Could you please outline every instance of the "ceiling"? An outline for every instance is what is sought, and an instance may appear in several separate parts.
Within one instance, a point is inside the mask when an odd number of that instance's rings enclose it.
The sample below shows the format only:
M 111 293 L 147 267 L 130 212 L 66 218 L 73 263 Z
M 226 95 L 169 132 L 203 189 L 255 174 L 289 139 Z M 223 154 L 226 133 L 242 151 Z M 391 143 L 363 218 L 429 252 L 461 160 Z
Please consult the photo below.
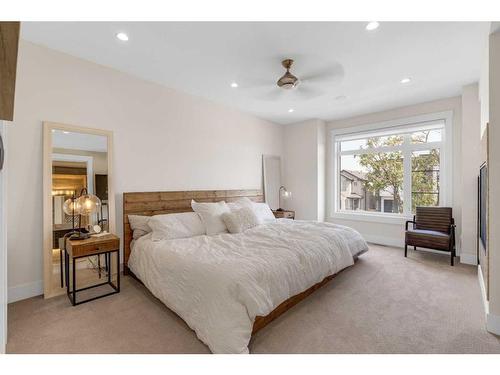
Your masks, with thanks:
M 330 120 L 383 110 L 461 94 L 461 86 L 478 80 L 489 22 L 382 22 L 379 28 L 370 32 L 365 30 L 366 22 L 213 22 L 207 23 L 171 22 L 23 22 L 21 38 L 128 73 L 138 77 L 227 105 L 277 123 L 288 124 L 312 118 Z M 318 94 L 311 98 L 300 97 L 294 89 L 282 93 L 277 100 L 273 98 L 279 89 L 275 83 L 284 72 L 280 62 L 286 57 L 296 60 L 291 72 L 299 78 L 334 69 L 335 78 L 314 84 Z M 120 41 L 114 36 L 119 32 L 126 32 L 129 38 L 127 42 Z M 411 77 L 411 82 L 405 85 L 399 82 L 406 77 Z M 231 88 L 231 82 L 237 82 L 238 88 Z

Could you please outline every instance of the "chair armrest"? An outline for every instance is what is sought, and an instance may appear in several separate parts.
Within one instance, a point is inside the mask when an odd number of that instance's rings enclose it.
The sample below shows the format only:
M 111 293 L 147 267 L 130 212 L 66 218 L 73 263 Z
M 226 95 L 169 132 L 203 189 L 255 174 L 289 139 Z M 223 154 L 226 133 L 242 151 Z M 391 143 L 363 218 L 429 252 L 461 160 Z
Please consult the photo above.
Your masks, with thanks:
M 413 224 L 413 228 L 415 226 L 416 222 L 413 220 L 407 220 L 405 224 L 405 229 L 407 232 L 408 228 L 408 224 L 411 223 Z

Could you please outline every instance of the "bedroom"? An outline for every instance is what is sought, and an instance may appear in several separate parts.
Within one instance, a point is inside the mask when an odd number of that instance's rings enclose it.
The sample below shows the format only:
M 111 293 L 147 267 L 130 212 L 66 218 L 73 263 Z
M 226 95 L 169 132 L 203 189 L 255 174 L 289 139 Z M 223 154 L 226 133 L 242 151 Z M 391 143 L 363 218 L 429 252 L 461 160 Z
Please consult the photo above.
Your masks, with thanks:
M 5 158 L 2 174 L 2 265 L 4 269 L 2 338 L 4 352 L 30 354 L 177 354 L 232 353 L 269 354 L 500 354 L 500 250 L 495 229 L 499 151 L 496 147 L 499 91 L 500 41 L 499 24 L 491 21 L 455 22 L 408 22 L 332 20 L 325 22 L 151 22 L 143 19 L 76 22 L 62 16 L 58 22 L 27 20 L 1 23 L 1 38 L 18 37 L 15 42 L 4 42 L 4 64 L 10 63 L 12 98 L 3 112 L 2 135 Z

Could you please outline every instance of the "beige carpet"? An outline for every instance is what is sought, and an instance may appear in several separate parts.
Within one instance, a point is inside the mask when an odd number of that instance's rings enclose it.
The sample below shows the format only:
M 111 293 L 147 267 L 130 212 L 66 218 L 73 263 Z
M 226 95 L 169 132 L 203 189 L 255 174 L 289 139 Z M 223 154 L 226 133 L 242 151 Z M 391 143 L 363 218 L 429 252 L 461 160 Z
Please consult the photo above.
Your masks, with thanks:
M 500 338 L 486 332 L 483 309 L 475 267 L 460 265 L 449 267 L 449 257 L 410 251 L 409 258 L 405 259 L 401 249 L 371 245 L 369 252 L 363 255 L 357 263 L 262 330 L 252 339 L 249 350 L 253 353 L 500 353 Z M 65 296 L 47 300 L 37 297 L 9 305 L 9 326 L 7 352 L 12 353 L 209 353 L 208 348 L 200 342 L 183 321 L 152 296 L 142 285 L 128 277 L 123 280 L 123 288 L 120 294 L 72 308 Z

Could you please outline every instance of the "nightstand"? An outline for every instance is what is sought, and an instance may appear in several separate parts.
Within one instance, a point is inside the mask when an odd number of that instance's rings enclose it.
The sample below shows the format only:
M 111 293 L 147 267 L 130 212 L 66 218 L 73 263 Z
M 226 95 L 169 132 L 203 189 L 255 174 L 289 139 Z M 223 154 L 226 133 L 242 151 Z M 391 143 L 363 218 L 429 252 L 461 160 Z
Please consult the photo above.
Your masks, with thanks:
M 280 218 L 295 219 L 295 211 L 288 210 L 284 210 L 280 211 L 278 210 L 274 210 L 272 211 L 275 217 L 276 218 Z
M 116 236 L 112 234 L 104 234 L 106 235 L 94 236 L 87 239 L 80 240 L 76 239 L 68 239 L 65 248 L 65 267 L 67 295 L 73 306 L 77 305 L 120 292 L 120 257 L 119 253 L 120 245 L 120 239 Z M 76 259 L 98 255 L 99 257 L 103 254 L 105 256 L 107 272 L 107 281 L 94 285 L 83 288 L 77 289 L 76 284 Z M 86 290 L 102 286 L 109 285 L 114 291 L 107 293 L 81 301 L 77 301 L 77 293 Z M 111 255 L 116 252 L 116 267 L 117 273 L 116 284 L 113 283 L 111 278 L 112 272 Z M 70 261 L 72 268 L 70 275 Z

